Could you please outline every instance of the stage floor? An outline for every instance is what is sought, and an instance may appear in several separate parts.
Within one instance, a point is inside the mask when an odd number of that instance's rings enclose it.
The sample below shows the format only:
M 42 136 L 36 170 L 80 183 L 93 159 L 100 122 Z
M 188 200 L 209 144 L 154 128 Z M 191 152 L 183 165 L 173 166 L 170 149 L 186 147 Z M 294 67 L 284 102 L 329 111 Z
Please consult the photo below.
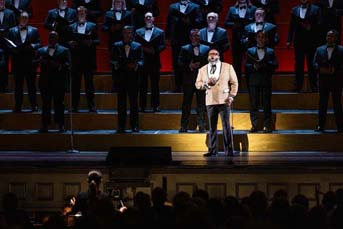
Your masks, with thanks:
M 282 169 L 296 168 L 301 169 L 316 168 L 332 170 L 343 169 L 343 152 L 236 152 L 235 157 L 226 157 L 221 153 L 216 157 L 207 158 L 202 156 L 204 152 L 172 152 L 172 160 L 170 164 L 166 165 L 134 165 L 137 167 L 151 167 L 159 170 L 185 169 L 189 168 L 198 169 L 210 169 L 217 168 L 228 169 L 233 168 L 237 169 L 254 168 L 269 169 L 267 168 Z M 1 168 L 13 169 L 21 167 L 26 167 L 61 168 L 66 167 L 83 168 L 95 166 L 104 168 L 109 166 L 106 160 L 107 152 L 97 152 L 81 151 L 78 153 L 56 152 L 41 152 L 19 151 L 0 151 L 0 162 Z

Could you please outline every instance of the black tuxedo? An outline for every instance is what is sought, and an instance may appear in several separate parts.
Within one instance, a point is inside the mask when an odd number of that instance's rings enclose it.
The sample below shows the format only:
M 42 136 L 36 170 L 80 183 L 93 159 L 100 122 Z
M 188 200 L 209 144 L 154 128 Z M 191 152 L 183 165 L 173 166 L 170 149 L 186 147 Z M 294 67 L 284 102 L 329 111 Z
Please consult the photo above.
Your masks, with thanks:
M 15 109 L 17 110 L 21 110 L 23 99 L 23 89 L 24 79 L 26 79 L 29 97 L 30 102 L 33 109 L 36 107 L 36 87 L 35 83 L 36 77 L 36 64 L 32 63 L 35 57 L 35 52 L 41 45 L 39 33 L 37 27 L 27 26 L 26 31 L 27 35 L 25 41 L 23 42 L 20 34 L 21 30 L 18 25 L 10 29 L 8 34 L 8 38 L 16 44 L 17 48 L 14 48 L 11 53 L 12 59 L 12 70 L 14 74 L 15 84 L 15 102 L 16 100 Z
M 277 45 L 279 41 L 279 37 L 277 31 L 276 32 L 277 28 L 274 24 L 268 22 L 264 22 L 262 26 L 262 30 L 264 31 L 266 35 L 267 45 L 268 47 L 273 48 Z M 249 48 L 255 46 L 256 46 L 256 22 L 245 25 L 244 34 L 242 37 L 242 44 L 243 42 L 245 48 Z
M 131 11 L 127 10 L 123 10 L 122 13 L 121 19 L 119 20 L 116 19 L 115 12 L 114 10 L 110 10 L 105 13 L 104 17 L 104 21 L 102 27 L 102 31 L 107 32 L 109 32 L 109 41 L 108 46 L 109 44 L 109 49 L 111 49 L 114 43 L 122 40 L 122 30 L 125 25 L 133 25 L 133 19 Z
M 70 40 L 78 42 L 75 46 L 70 47 L 72 63 L 72 87 L 73 107 L 76 111 L 78 108 L 80 96 L 80 91 L 82 75 L 84 75 L 85 88 L 88 106 L 89 109 L 94 109 L 95 104 L 94 101 L 94 92 L 93 75 L 97 68 L 96 63 L 96 47 L 99 43 L 97 28 L 96 24 L 91 22 L 86 22 L 85 37 L 77 37 L 81 35 L 78 32 L 78 24 L 77 22 L 70 25 L 70 30 L 74 37 Z M 91 45 L 86 44 L 87 40 L 92 40 Z
M 205 26 L 207 25 L 206 20 L 207 22 L 207 14 L 211 12 L 215 12 L 219 14 L 221 13 L 223 6 L 222 0 L 208 0 L 208 4 L 207 5 L 205 0 L 191 0 L 191 2 L 193 2 L 199 5 L 200 5 L 201 10 L 203 18 L 203 26 Z
M 15 15 L 13 11 L 8 9 L 4 9 L 4 15 L 2 24 L 0 20 L 0 37 L 6 37 L 9 29 L 14 26 L 16 25 L 16 19 Z M 9 57 L 10 49 L 8 45 L 5 43 L 1 41 L 0 46 L 4 51 L 5 59 L 5 65 L 3 73 L 0 77 L 0 92 L 3 92 L 7 90 L 8 82 L 8 77 L 9 67 L 8 69 Z
M 208 28 L 202 28 L 200 31 L 200 35 L 201 43 L 202 43 L 211 47 L 214 47 L 218 49 L 221 56 L 221 60 L 224 61 L 224 52 L 228 50 L 230 47 L 229 36 L 227 30 L 223 28 L 217 26 L 214 31 L 213 37 L 212 37 L 211 41 L 208 41 Z
M 17 18 L 20 14 L 20 12 L 25 11 L 28 13 L 30 18 L 32 17 L 32 11 L 31 0 L 20 0 L 18 8 L 14 9 Z M 11 9 L 15 8 L 15 4 L 14 6 L 15 1 L 13 0 L 6 0 L 6 7 Z
M 245 64 L 248 83 L 250 103 L 250 118 L 253 129 L 257 129 L 258 121 L 258 113 L 260 101 L 262 98 L 262 102 L 264 111 L 264 126 L 268 129 L 272 129 L 271 95 L 272 97 L 272 75 L 275 69 L 279 66 L 273 49 L 269 48 L 264 48 L 265 55 L 260 61 L 257 53 L 258 47 L 252 47 L 247 50 L 246 64 Z M 260 65 L 257 69 L 254 68 L 254 64 Z
M 102 12 L 100 4 L 100 0 L 91 0 L 90 2 L 86 3 L 85 0 L 73 0 L 72 3 L 72 9 L 73 7 L 76 11 L 79 6 L 83 6 L 87 8 L 87 20 L 94 23 L 97 23 L 98 19 L 101 15 Z
M 173 67 L 175 78 L 176 91 L 181 91 L 182 81 L 182 74 L 178 68 L 178 60 L 181 47 L 189 43 L 189 33 L 191 29 L 195 28 L 199 28 L 202 22 L 202 16 L 200 6 L 194 3 L 190 2 L 184 14 L 180 12 L 180 2 L 177 2 L 170 5 L 169 7 L 167 21 L 166 37 L 170 40 L 172 48 L 172 55 Z
M 320 24 L 322 20 L 320 8 L 317 6 L 309 4 L 307 10 L 304 20 L 300 18 L 300 13 L 301 7 L 300 5 L 293 8 L 291 12 L 291 19 L 289 29 L 287 42 L 294 43 L 295 61 L 295 90 L 300 91 L 303 85 L 304 75 L 304 61 L 305 55 L 307 63 L 309 78 L 312 91 L 317 91 L 317 81 L 316 77 L 314 73 L 312 62 L 314 53 L 320 42 Z
M 130 50 L 128 57 L 126 56 L 124 43 L 121 41 L 115 43 L 112 49 L 111 56 L 111 62 L 114 66 L 113 69 L 118 76 L 119 80 L 119 90 L 117 95 L 118 99 L 118 129 L 125 130 L 127 111 L 127 96 L 128 94 L 130 105 L 130 124 L 132 129 L 137 128 L 139 124 L 138 115 L 138 106 L 137 101 L 138 93 L 139 75 L 139 71 L 142 67 L 144 63 L 144 56 L 143 52 L 142 47 L 139 43 L 133 41 L 129 44 Z M 137 68 L 133 68 L 129 65 L 135 65 Z
M 65 15 L 63 19 L 59 16 L 59 10 L 60 9 L 56 8 L 48 11 L 48 14 L 46 18 L 44 23 L 44 27 L 49 30 L 53 30 L 57 32 L 59 35 L 59 43 L 64 46 L 67 46 L 67 42 L 68 42 L 70 38 L 69 36 L 70 34 L 69 25 L 77 21 L 77 15 L 76 10 L 75 10 L 71 8 L 66 8 L 65 11 Z
M 280 9 L 278 0 L 267 0 L 265 5 L 260 1 L 262 0 L 251 0 L 252 4 L 258 8 L 263 8 L 265 11 L 265 21 L 275 24 L 276 24 L 275 17 L 275 15 L 279 13 Z
M 41 94 L 42 98 L 42 126 L 46 130 L 51 121 L 51 103 L 53 100 L 54 106 L 54 120 L 60 127 L 64 125 L 64 103 L 65 87 L 66 79 L 68 74 L 71 61 L 69 49 L 64 47 L 60 45 L 56 45 L 55 51 L 51 57 L 49 54 L 49 47 L 47 46 L 38 49 L 37 55 L 37 59 L 40 63 L 40 71 L 41 69 L 39 84 Z
M 330 59 L 328 57 L 327 44 L 322 46 L 318 47 L 315 53 L 313 62 L 315 70 L 319 73 L 319 93 L 320 97 L 319 106 L 319 112 L 318 114 L 319 118 L 318 125 L 322 128 L 326 127 L 325 126 L 329 96 L 331 91 L 334 110 L 336 121 L 336 125 L 338 130 L 343 130 L 343 117 L 341 97 L 342 90 L 343 84 L 343 47 L 340 45 L 335 46 L 334 50 Z M 331 67 L 335 70 L 331 72 L 321 71 L 321 68 L 324 68 Z
M 160 16 L 159 15 L 159 13 L 158 0 L 145 0 L 144 5 L 140 5 L 139 2 L 139 0 L 128 0 L 127 2 L 127 6 L 130 11 L 133 7 L 135 10 L 133 16 L 134 23 L 135 29 L 138 29 L 144 26 L 145 26 L 144 17 L 145 13 L 150 12 L 152 13 L 154 17 Z
M 197 123 L 200 129 L 205 129 L 206 124 L 205 121 L 205 112 L 206 108 L 205 103 L 205 90 L 196 90 L 195 84 L 198 73 L 198 69 L 204 65 L 208 63 L 207 56 L 211 47 L 200 44 L 199 47 L 199 55 L 195 57 L 193 46 L 189 44 L 182 47 L 180 53 L 178 62 L 183 74 L 183 102 L 182 107 L 181 128 L 188 130 L 189 117 L 191 112 L 191 106 L 194 92 L 196 95 L 197 105 L 196 109 L 197 113 Z M 197 69 L 190 69 L 189 65 L 192 62 L 199 62 L 200 64 Z
M 329 8 L 329 5 L 328 0 L 318 0 L 316 4 L 317 5 L 321 8 L 322 16 L 322 26 L 321 30 L 322 34 L 322 43 L 326 43 L 326 35 L 329 30 L 334 29 L 338 32 L 339 44 L 341 40 L 341 33 L 342 29 L 341 16 L 338 16 L 336 11 L 337 11 L 338 0 L 334 0 L 333 3 L 332 8 Z
M 150 41 L 145 41 L 145 34 L 146 28 L 142 27 L 136 31 L 135 40 L 142 45 L 143 50 L 144 54 L 144 64 L 142 69 L 142 73 L 140 77 L 140 106 L 143 111 L 146 107 L 147 101 L 147 96 L 148 78 L 150 78 L 151 86 L 151 107 L 156 108 L 160 105 L 159 92 L 159 84 L 161 63 L 160 60 L 160 52 L 166 48 L 165 39 L 165 34 L 163 30 L 154 26 L 152 33 Z
M 245 17 L 240 19 L 239 14 L 239 7 L 235 5 L 236 6 L 231 6 L 228 11 L 225 21 L 225 27 L 227 28 L 231 28 L 232 30 L 232 49 L 233 65 L 238 78 L 238 80 L 240 80 L 242 73 L 242 62 L 244 50 L 241 41 L 244 31 L 244 27 L 248 24 L 252 23 L 255 20 L 254 15 L 256 8 L 255 6 L 248 6 L 246 12 Z

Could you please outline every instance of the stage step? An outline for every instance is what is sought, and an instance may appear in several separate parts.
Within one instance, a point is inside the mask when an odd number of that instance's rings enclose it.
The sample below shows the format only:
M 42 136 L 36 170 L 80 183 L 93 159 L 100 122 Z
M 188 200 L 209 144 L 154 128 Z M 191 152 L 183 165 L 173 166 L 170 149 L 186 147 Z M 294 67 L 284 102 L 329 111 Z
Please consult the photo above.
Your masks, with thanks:
M 317 122 L 317 111 L 303 110 L 273 110 L 274 129 L 279 130 L 296 130 L 300 129 L 313 130 Z M 76 130 L 113 130 L 117 129 L 117 121 L 118 115 L 117 111 L 106 111 L 102 110 L 97 113 L 90 113 L 86 110 L 83 110 L 79 113 L 73 113 L 73 128 Z M 139 118 L 140 128 L 143 130 L 177 130 L 180 128 L 181 112 L 180 110 L 165 110 L 159 113 L 140 113 Z M 31 113 L 27 110 L 22 113 L 14 113 L 10 110 L 0 111 L 0 125 L 2 130 L 20 130 L 39 129 L 41 126 L 41 115 L 39 112 Z M 248 130 L 251 128 L 249 113 L 247 110 L 234 110 L 230 120 L 235 129 Z M 335 120 L 332 110 L 330 111 L 327 117 L 327 122 L 326 127 L 329 129 L 336 129 Z M 192 111 L 189 122 L 189 130 L 197 130 L 196 116 L 195 111 Z M 70 113 L 66 111 L 65 118 L 66 128 L 70 130 Z M 263 125 L 263 112 L 261 112 L 259 117 L 260 123 L 259 127 L 262 129 Z M 218 129 L 222 129 L 221 122 L 219 118 Z M 127 127 L 129 127 L 129 119 L 127 122 Z
M 179 134 L 176 130 L 164 131 L 158 130 L 146 131 L 142 131 L 138 133 L 116 134 L 115 131 L 97 130 L 99 131 L 74 131 L 74 147 L 83 151 L 106 151 L 115 146 L 171 146 L 173 152 L 184 151 L 207 151 L 206 141 L 207 133 L 193 133 Z M 343 144 L 337 144 L 343 141 L 343 134 L 338 134 L 333 131 L 327 134 L 319 133 L 310 130 L 284 131 L 278 131 L 268 134 L 257 133 L 252 135 L 246 131 L 234 130 L 234 145 L 236 150 L 245 151 L 260 151 L 269 152 L 292 151 L 339 151 L 343 152 Z M 43 134 L 38 133 L 36 130 L 27 130 L 23 131 L 0 131 L 0 151 L 10 150 L 43 151 L 62 151 L 70 149 L 71 132 L 59 133 L 55 132 Z M 222 136 L 219 131 L 219 150 L 222 150 Z
M 283 74 L 279 73 L 274 75 L 273 76 L 273 83 L 272 85 L 273 91 L 291 91 L 294 87 L 294 74 Z M 94 79 L 95 91 L 102 92 L 112 92 L 112 78 L 111 73 L 105 73 L 103 74 L 95 74 Z M 161 74 L 159 86 L 162 92 L 168 91 L 172 91 L 175 89 L 175 85 L 174 76 L 170 73 Z M 9 81 L 9 90 L 13 92 L 15 87 L 14 85 L 14 81 L 12 76 L 10 76 Z M 309 92 L 310 90 L 307 75 L 304 81 L 304 91 Z M 241 90 L 246 90 L 246 81 L 243 75 L 242 80 L 239 86 Z M 84 83 L 82 79 L 82 89 L 84 92 Z M 38 87 L 38 79 L 37 81 L 37 89 Z
M 318 93 L 304 93 L 282 92 L 273 92 L 272 99 L 272 109 L 310 109 L 317 110 L 318 108 L 319 98 Z M 161 109 L 166 109 L 170 110 L 181 109 L 182 105 L 183 95 L 182 93 L 174 93 L 167 92 L 161 93 L 160 100 L 160 105 Z M 96 93 L 95 99 L 97 108 L 103 110 L 113 110 L 117 108 L 117 97 L 115 93 Z M 4 93 L 0 95 L 0 110 L 13 109 L 14 107 L 14 93 Z M 249 109 L 249 96 L 247 92 L 239 93 L 235 100 L 234 105 L 234 109 Z M 80 109 L 87 109 L 85 94 L 81 93 Z M 24 108 L 30 108 L 26 95 L 24 101 Z M 68 107 L 69 98 L 68 94 L 65 99 L 67 107 Z M 193 109 L 195 106 L 195 96 L 193 99 Z M 333 108 L 332 107 L 331 99 L 329 103 L 329 108 Z M 38 96 L 38 103 L 41 104 L 40 100 L 40 96 Z M 148 105 L 150 101 L 150 92 L 148 98 Z

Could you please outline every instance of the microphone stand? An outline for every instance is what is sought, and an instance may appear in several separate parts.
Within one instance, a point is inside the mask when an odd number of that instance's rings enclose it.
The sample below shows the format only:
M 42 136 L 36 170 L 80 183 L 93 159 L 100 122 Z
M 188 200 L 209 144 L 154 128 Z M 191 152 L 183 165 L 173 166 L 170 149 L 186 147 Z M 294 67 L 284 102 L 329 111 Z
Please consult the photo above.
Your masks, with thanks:
M 233 152 L 235 151 L 234 148 L 235 150 L 234 146 L 233 133 L 234 126 L 233 128 L 233 111 L 232 113 L 233 105 L 233 101 L 229 107 L 229 111 L 231 116 L 231 121 L 232 119 L 230 126 L 231 143 L 231 144 Z
M 79 153 L 80 151 L 74 148 L 74 135 L 73 122 L 73 118 L 72 101 L 72 80 L 73 82 L 72 76 L 69 68 L 68 73 L 68 77 L 70 81 L 69 84 L 69 107 L 70 111 L 69 115 L 70 121 L 70 147 L 67 153 Z

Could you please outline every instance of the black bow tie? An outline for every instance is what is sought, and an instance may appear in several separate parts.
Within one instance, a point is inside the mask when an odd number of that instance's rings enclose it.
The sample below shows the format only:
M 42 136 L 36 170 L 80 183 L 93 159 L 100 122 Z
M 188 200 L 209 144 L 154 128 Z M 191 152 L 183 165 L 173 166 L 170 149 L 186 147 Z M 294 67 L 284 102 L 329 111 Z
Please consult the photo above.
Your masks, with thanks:
M 192 45 L 193 48 L 199 48 L 199 45 Z
M 145 29 L 148 30 L 152 30 L 152 26 L 151 28 L 146 27 Z
M 65 9 L 59 9 L 59 12 L 65 12 L 67 10 Z
M 302 10 L 303 9 L 307 8 L 307 5 L 301 5 Z
M 119 10 L 114 10 L 115 13 L 121 13 L 123 11 Z
M 26 25 L 25 27 L 21 27 L 20 29 L 21 31 L 26 30 L 27 30 L 27 29 Z
M 327 45 L 328 48 L 334 48 L 336 46 L 334 45 Z
M 257 47 L 258 50 L 264 50 L 266 48 L 262 47 Z
M 189 4 L 187 3 L 180 3 L 180 5 L 187 6 Z
M 85 22 L 81 23 L 78 23 L 78 26 L 84 26 L 85 24 Z
M 263 22 L 256 22 L 256 26 L 261 25 L 263 25 Z
M 240 6 L 239 9 L 246 9 L 246 6 Z

